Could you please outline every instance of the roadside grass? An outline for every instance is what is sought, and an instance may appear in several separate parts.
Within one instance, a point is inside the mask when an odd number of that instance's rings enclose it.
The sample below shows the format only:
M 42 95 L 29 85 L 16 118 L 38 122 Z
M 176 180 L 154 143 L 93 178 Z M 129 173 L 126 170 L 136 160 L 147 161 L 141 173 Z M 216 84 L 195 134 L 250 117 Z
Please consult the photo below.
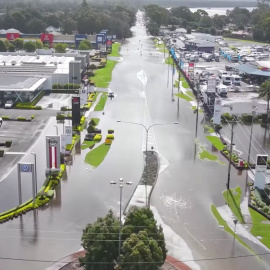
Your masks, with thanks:
M 195 97 L 194 94 L 190 91 L 186 91 L 187 96 L 188 94 L 194 101 Z
M 100 92 L 101 91 L 97 91 L 95 95 L 93 96 L 92 101 L 94 103 L 96 101 L 97 97 Z
M 163 52 L 164 54 L 164 45 L 163 41 L 161 45 L 158 44 L 158 40 L 157 39 L 153 40 L 155 41 L 155 46 L 158 50 L 159 52 Z M 166 47 L 165 45 L 165 53 L 168 53 L 169 52 L 167 48 Z
M 103 161 L 108 153 L 109 150 L 111 145 L 105 145 L 105 143 L 102 144 L 96 148 L 90 151 L 85 157 L 85 162 L 90 165 L 94 167 L 98 167 Z
M 173 65 L 173 62 L 172 57 L 167 57 L 165 60 L 165 64 Z
M 186 82 L 185 78 L 182 76 L 180 78 L 181 83 L 182 82 Z
M 97 103 L 94 109 L 94 111 L 102 111 L 104 109 L 106 101 L 107 101 L 107 97 L 108 97 L 107 93 L 103 93 L 102 96 L 101 96 L 99 101 L 98 104 Z
M 182 82 L 182 87 L 185 88 L 190 88 L 189 84 L 185 81 Z
M 187 101 L 193 101 L 193 99 L 187 95 L 186 95 L 182 93 L 178 93 L 180 94 L 176 94 L 174 95 L 180 98 L 185 99 Z
M 211 205 L 211 210 L 214 216 L 218 222 L 218 223 L 220 226 L 224 226 L 224 230 L 228 233 L 229 233 L 240 243 L 244 246 L 250 251 L 254 254 L 256 253 L 251 249 L 251 247 L 246 244 L 237 234 L 234 234 L 234 231 L 228 226 L 226 222 L 221 216 L 217 209 L 214 205 Z
M 246 40 L 234 38 L 224 37 L 224 40 L 232 40 L 244 42 L 250 43 L 251 41 L 251 43 L 262 44 L 269 45 L 269 43 L 260 42 L 251 40 Z
M 210 134 L 213 133 L 215 133 L 214 129 L 210 126 L 206 125 L 202 126 L 204 127 L 206 132 Z M 209 137 L 211 137 L 210 135 Z M 196 110 L 196 107 L 195 108 Z
M 119 57 L 120 56 L 119 51 L 120 45 L 122 44 L 118 43 L 113 43 L 112 46 L 112 50 L 111 54 L 108 55 L 114 57 Z
M 219 137 L 213 136 L 206 136 L 207 139 L 211 142 L 213 146 L 219 150 L 223 150 L 224 149 L 224 145 L 221 141 Z M 209 127 L 208 133 L 209 131 L 209 133 L 213 133 L 215 132 L 213 128 Z
M 99 69 L 98 68 L 95 72 L 95 76 L 94 77 L 90 77 L 91 81 L 93 81 L 97 87 L 106 88 L 108 87 L 111 80 L 112 75 L 112 71 L 117 63 L 116 61 L 108 60 L 107 59 L 107 63 L 106 67 Z
M 212 154 L 206 150 L 205 150 L 203 146 L 200 146 L 201 151 L 200 151 L 199 155 L 201 160 L 202 159 L 207 159 L 213 161 L 217 161 L 218 159 L 218 157 L 217 156 Z
M 223 196 L 228 206 L 229 206 L 233 213 L 240 223 L 244 224 L 245 223 L 244 220 L 241 210 L 240 206 L 241 200 L 241 188 L 239 187 L 237 187 L 234 189 L 225 190 L 223 193 Z
M 179 87 L 179 81 L 177 79 L 174 84 L 174 87 L 177 88 Z
M 94 146 L 96 142 L 94 141 L 83 141 L 82 146 L 81 144 L 81 149 L 84 150 L 91 147 L 92 146 Z
M 269 220 L 264 217 L 254 210 L 250 208 L 249 209 L 253 224 L 252 228 L 251 229 L 251 233 L 256 237 L 261 236 L 262 238 L 263 239 L 259 239 L 266 247 L 270 248 L 270 223 L 266 224 L 266 222 L 269 222 Z M 265 223 L 263 223 L 264 221 Z

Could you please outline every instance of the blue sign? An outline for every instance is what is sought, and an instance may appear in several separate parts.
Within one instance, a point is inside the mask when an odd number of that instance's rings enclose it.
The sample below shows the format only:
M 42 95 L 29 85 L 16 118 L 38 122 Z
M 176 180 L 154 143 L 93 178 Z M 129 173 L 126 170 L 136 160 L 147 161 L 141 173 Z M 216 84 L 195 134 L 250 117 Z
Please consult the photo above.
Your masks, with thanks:
M 75 37 L 75 43 L 76 47 L 78 47 L 81 41 L 85 40 L 86 38 L 87 40 L 87 35 L 85 34 L 76 34 Z
M 20 172 L 32 172 L 32 169 L 31 164 L 20 164 Z
M 106 39 L 105 38 L 105 34 L 101 33 L 100 33 L 96 35 L 96 43 L 99 44 L 104 44 Z

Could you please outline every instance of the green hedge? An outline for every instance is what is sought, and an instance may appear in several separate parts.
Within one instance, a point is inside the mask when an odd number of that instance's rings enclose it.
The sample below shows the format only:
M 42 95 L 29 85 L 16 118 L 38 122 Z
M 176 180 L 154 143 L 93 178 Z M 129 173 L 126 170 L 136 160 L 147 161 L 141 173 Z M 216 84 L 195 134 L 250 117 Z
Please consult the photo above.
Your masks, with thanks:
M 19 103 L 14 107 L 17 109 L 21 109 L 36 110 L 42 110 L 42 107 L 41 106 L 37 106 L 29 105 L 23 103 Z

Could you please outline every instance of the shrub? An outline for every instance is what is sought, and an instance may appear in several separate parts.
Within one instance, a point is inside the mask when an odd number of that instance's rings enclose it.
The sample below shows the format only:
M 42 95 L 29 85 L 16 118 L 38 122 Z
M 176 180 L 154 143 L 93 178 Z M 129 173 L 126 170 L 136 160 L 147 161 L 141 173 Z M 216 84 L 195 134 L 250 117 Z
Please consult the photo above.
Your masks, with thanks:
M 93 139 L 93 141 L 99 141 L 97 142 L 101 141 L 102 137 L 102 135 L 100 134 L 96 134 Z
M 3 157 L 4 155 L 4 150 L 0 150 L 0 157 Z
M 31 119 L 33 120 L 36 116 L 35 115 L 31 115 Z
M 4 120 L 10 120 L 10 117 L 6 116 L 5 116 L 0 117 Z
M 244 123 L 251 123 L 252 121 L 252 115 L 250 114 L 242 114 L 241 119 Z
M 24 117 L 18 117 L 17 120 L 20 121 L 25 121 L 28 120 Z
M 105 139 L 105 145 L 111 145 L 112 143 L 112 139 Z
M 87 75 L 89 77 L 94 77 L 95 75 L 96 74 L 92 71 L 88 71 L 84 74 Z
M 93 69 L 91 70 L 97 69 L 97 68 L 95 64 L 91 64 L 89 67 L 89 69 Z
M 65 115 L 61 114 L 57 114 L 56 119 L 59 120 L 64 120 L 65 119 Z
M 64 88 L 63 84 L 57 83 L 56 83 L 52 85 L 52 89 L 64 89 Z
M 87 128 L 87 132 L 90 133 L 95 133 L 95 127 L 90 124 L 89 125 Z
M 7 147 L 7 148 L 11 147 L 12 143 L 12 141 L 6 141 L 5 143 L 5 147 Z
M 109 134 L 105 137 L 108 139 L 112 139 L 113 140 L 114 139 L 114 135 L 113 134 Z
M 63 106 L 59 109 L 62 111 L 72 111 L 72 108 L 70 108 L 67 106 Z
M 114 132 L 114 130 L 113 129 L 109 129 L 108 132 L 108 134 L 113 134 Z
M 267 214 L 269 210 L 269 207 L 265 205 L 262 210 L 263 210 L 263 212 Z

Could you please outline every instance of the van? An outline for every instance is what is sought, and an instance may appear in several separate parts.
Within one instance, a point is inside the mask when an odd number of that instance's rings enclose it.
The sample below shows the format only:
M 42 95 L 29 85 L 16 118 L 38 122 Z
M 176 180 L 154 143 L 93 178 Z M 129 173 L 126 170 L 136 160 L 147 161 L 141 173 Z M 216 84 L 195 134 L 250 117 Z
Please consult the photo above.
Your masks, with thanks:
M 219 70 L 218 73 L 219 78 L 223 77 L 221 76 L 224 75 L 228 75 L 228 72 L 224 70 Z
M 236 86 L 240 86 L 241 84 L 241 77 L 238 75 L 231 75 L 231 83 Z
M 192 55 L 191 54 L 189 60 L 192 62 L 198 62 L 199 60 L 199 56 L 195 54 Z
M 222 75 L 221 78 L 221 82 L 225 85 L 230 85 L 231 83 L 231 78 L 228 74 L 226 75 Z
M 223 85 L 224 84 L 219 84 L 218 86 L 217 84 L 216 90 L 217 88 L 217 93 L 222 97 L 226 97 L 227 95 L 228 90 L 227 92 L 227 86 Z

